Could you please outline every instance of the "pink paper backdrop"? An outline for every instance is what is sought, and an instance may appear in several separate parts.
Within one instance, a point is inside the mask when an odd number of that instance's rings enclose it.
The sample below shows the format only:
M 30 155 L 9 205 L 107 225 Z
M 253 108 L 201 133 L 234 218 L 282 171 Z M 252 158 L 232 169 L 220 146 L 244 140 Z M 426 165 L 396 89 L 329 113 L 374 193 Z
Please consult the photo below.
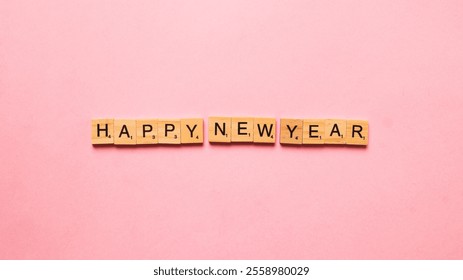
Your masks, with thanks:
M 0 259 L 236 259 L 370 259 L 463 259 L 463 128 L 463 1 L 237 1 L 145 1 L 45 0 L 41 1 L 5 0 L 0 2 L 0 118 L 1 122 L 0 185 Z M 176 147 L 96 148 L 90 144 L 90 119 L 101 117 L 132 118 L 151 117 L 156 118 L 206 117 L 214 115 L 325 118 L 332 117 L 370 120 L 370 144 L 367 149 L 343 147 L 293 147 L 249 145 Z

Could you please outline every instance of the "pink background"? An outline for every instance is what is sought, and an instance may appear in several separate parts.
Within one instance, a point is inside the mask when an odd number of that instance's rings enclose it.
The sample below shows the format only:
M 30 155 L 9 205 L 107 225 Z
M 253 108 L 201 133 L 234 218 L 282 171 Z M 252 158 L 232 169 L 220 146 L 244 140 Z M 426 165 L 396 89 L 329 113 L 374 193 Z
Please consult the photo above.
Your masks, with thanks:
M 216 1 L 94 1 L 5 1 L 0 3 L 0 117 L 2 131 L 0 141 L 0 259 L 194 259 L 198 258 L 291 259 L 441 259 L 463 259 L 463 128 L 463 1 Z M 370 121 L 370 145 L 366 149 L 346 147 L 294 147 L 246 145 L 177 147 L 95 148 L 90 143 L 90 119 L 101 117 L 130 118 L 159 118 L 206 117 L 211 116 L 258 116 L 300 118 L 358 118 Z

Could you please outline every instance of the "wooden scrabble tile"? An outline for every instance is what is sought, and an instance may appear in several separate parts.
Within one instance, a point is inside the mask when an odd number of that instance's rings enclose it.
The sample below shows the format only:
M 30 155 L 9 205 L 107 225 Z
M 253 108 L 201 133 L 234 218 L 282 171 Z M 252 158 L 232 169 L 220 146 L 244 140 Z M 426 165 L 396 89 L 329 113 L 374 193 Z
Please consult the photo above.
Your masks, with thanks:
M 181 119 L 181 142 L 182 144 L 186 144 L 203 143 L 203 119 L 199 118 L 194 118 L 196 119 Z
M 302 144 L 303 136 L 302 134 L 303 130 L 303 121 L 300 119 L 281 119 L 280 122 L 280 143 L 283 144 Z
M 232 137 L 231 141 L 234 142 L 253 142 L 254 137 L 253 134 L 254 127 L 253 123 L 254 119 L 252 118 L 237 117 L 233 117 L 232 120 Z
M 114 140 L 114 144 L 119 145 L 136 145 L 137 138 L 136 137 L 136 131 L 137 133 L 136 124 L 136 120 L 131 120 L 117 119 L 115 120 L 114 121 L 114 133 L 115 137 Z
M 209 142 L 231 143 L 231 118 L 229 117 L 209 117 L 208 120 L 208 134 Z
M 326 120 L 325 121 L 325 144 L 344 144 L 346 143 L 345 139 L 346 133 L 346 120 L 336 119 L 328 119 Z
M 180 144 L 181 142 L 181 121 L 178 119 L 175 119 L 171 120 L 158 120 L 158 138 L 159 144 Z
M 325 140 L 324 141 L 325 135 L 325 120 L 323 119 L 304 119 L 303 122 L 303 144 L 324 144 Z
M 347 120 L 346 123 L 346 144 L 351 145 L 368 145 L 369 134 L 368 121 L 358 120 Z
M 276 135 L 275 137 L 276 127 L 276 119 L 274 118 L 254 118 L 254 142 L 257 143 L 275 143 Z
M 137 143 L 138 145 L 143 144 L 158 144 L 158 121 L 154 119 L 142 119 L 140 120 L 136 120 L 137 130 Z
M 92 136 L 91 140 L 93 145 L 100 144 L 113 144 L 114 142 L 114 137 L 113 133 L 114 129 L 114 120 L 112 119 L 95 119 L 93 120 L 92 121 Z

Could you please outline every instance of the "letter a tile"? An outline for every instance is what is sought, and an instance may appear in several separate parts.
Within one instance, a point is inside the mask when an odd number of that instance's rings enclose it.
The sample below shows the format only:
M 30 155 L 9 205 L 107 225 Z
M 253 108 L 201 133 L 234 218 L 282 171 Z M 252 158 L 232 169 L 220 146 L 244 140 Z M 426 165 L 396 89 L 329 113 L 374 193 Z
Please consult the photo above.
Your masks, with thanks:
M 115 136 L 114 143 L 117 145 L 136 145 L 137 138 L 136 137 L 136 120 L 128 120 L 116 119 L 114 122 L 114 132 Z
M 336 119 L 328 119 L 326 120 L 325 121 L 325 144 L 344 144 L 346 143 L 345 139 L 346 129 L 346 120 Z

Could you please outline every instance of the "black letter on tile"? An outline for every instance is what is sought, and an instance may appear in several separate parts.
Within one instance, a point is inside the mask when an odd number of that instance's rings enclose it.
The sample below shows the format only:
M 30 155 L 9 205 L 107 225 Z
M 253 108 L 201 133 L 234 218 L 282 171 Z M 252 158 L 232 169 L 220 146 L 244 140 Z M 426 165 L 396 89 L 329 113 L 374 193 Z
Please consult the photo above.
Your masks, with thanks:
M 122 134 L 126 134 L 128 138 L 132 138 L 131 137 L 129 133 L 126 125 L 123 125 L 121 131 L 119 135 L 119 138 L 121 138 Z
M 144 124 L 143 127 L 143 138 L 147 137 L 145 136 L 147 132 L 151 132 L 153 128 L 152 129 L 152 125 L 146 124 Z
M 193 138 L 193 133 L 197 126 L 196 123 L 192 129 L 191 129 L 189 125 L 186 125 L 190 132 L 190 137 Z
M 361 137 L 359 138 L 363 138 L 363 136 L 361 134 L 361 132 L 363 128 L 361 125 L 353 125 L 352 130 L 352 138 L 354 138 L 354 133 L 359 133 L 357 134 Z M 358 130 L 355 129 L 358 128 Z
M 290 138 L 293 138 L 293 133 L 297 127 L 297 126 L 296 124 L 292 130 L 291 128 L 288 124 L 287 127 L 290 133 Z
M 175 130 L 175 125 L 171 124 L 165 124 L 165 137 L 167 137 L 168 132 L 171 132 Z
M 330 134 L 331 137 L 333 134 L 333 133 L 337 133 L 340 138 L 341 136 L 341 135 L 339 131 L 338 125 L 335 123 Z
M 245 132 L 241 132 L 241 130 L 244 130 L 248 128 L 246 127 L 241 126 L 247 124 L 247 122 L 238 122 L 238 135 L 247 135 L 247 133 Z
M 100 128 L 100 124 L 97 124 L 97 137 L 100 137 L 100 131 L 104 131 L 105 133 L 106 138 L 108 135 L 108 124 L 105 124 L 105 128 L 103 129 Z
M 312 133 L 316 133 L 319 131 L 312 128 L 317 128 L 320 126 L 318 125 L 309 125 L 309 138 L 318 138 L 318 136 L 312 134 Z
M 271 135 L 271 133 L 273 129 L 273 124 L 270 125 L 270 128 L 267 127 L 267 124 L 264 124 L 261 130 L 260 124 L 257 124 L 258 130 L 258 132 L 261 138 L 262 136 L 263 138 L 264 130 L 269 138 Z
M 217 130 L 220 130 L 221 134 L 224 135 L 225 135 L 225 133 L 226 123 L 223 123 L 223 127 L 221 128 L 218 123 L 215 123 L 215 135 L 217 135 Z

